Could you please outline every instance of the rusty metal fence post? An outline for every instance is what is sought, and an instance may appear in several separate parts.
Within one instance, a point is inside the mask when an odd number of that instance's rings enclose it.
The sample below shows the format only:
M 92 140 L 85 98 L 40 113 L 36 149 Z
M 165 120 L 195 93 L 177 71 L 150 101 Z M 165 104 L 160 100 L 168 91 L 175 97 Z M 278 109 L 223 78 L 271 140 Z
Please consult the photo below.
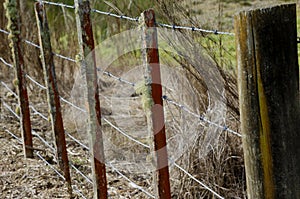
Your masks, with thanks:
M 49 30 L 46 14 L 45 8 L 42 3 L 37 2 L 35 5 L 35 11 L 37 23 L 39 34 L 39 38 L 41 58 L 42 63 L 44 72 L 44 76 L 47 89 L 48 107 L 49 105 L 53 135 L 54 139 L 55 137 L 56 154 L 58 162 L 60 168 L 64 173 L 65 179 L 69 186 L 69 190 L 71 193 L 71 182 L 68 157 L 66 145 L 65 134 L 63 123 L 62 115 L 61 111 L 60 98 L 57 86 L 55 70 Z
M 91 158 L 93 176 L 94 196 L 95 199 L 99 198 L 104 199 L 108 197 L 107 192 L 107 184 L 105 162 L 103 140 L 102 134 L 101 119 L 101 115 L 98 84 L 97 81 L 97 71 L 95 55 L 94 51 L 94 41 L 92 29 L 92 23 L 90 17 L 90 5 L 88 0 L 74 0 L 75 5 L 76 19 L 78 35 L 78 40 L 80 48 L 80 52 L 81 60 L 80 59 L 81 68 L 85 71 L 85 75 L 87 87 L 88 115 L 88 127 Z M 87 60 L 88 56 L 90 60 Z
M 24 61 L 22 52 L 22 48 L 20 34 L 21 34 L 20 25 L 21 27 L 19 12 L 19 1 L 15 0 L 6 0 L 4 5 L 6 9 L 6 16 L 8 19 L 8 27 L 7 27 L 10 32 L 9 36 L 10 40 L 10 45 L 12 49 L 13 60 L 15 72 L 17 80 L 17 84 L 18 96 L 19 103 L 21 116 L 20 118 L 22 138 L 23 138 L 23 144 L 24 156 L 27 158 L 33 158 L 33 150 L 31 126 L 30 115 L 28 94 L 27 92 L 25 76 L 24 69 Z
M 145 82 L 143 95 L 143 105 L 147 115 L 148 130 L 152 138 L 151 143 L 151 147 L 153 154 L 153 161 L 155 164 L 156 169 L 154 177 L 154 180 L 157 187 L 156 196 L 162 199 L 170 199 L 171 197 L 169 177 L 168 160 L 167 148 L 166 139 L 163 107 L 162 90 L 160 68 L 158 47 L 157 34 L 155 15 L 154 10 L 150 9 L 142 13 L 142 25 L 143 31 L 142 35 L 143 41 L 143 51 L 145 70 Z

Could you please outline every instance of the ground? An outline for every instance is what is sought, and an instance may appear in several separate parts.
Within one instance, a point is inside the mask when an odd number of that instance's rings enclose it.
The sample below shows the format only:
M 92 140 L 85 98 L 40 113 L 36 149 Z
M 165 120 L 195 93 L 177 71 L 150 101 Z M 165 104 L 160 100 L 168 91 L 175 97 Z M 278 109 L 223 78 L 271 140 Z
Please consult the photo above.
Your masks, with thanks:
M 33 129 L 36 133 L 34 136 L 34 145 L 37 149 L 36 152 L 46 159 L 49 164 L 39 158 L 36 153 L 32 159 L 25 159 L 22 150 L 22 145 L 14 136 L 21 137 L 19 121 L 7 108 L 6 105 L 10 106 L 14 112 L 17 110 L 17 100 L 10 91 L 6 90 L 1 84 L 0 96 L 7 104 L 1 103 L 0 126 L 0 198 L 70 198 L 68 191 L 68 187 L 54 169 L 58 170 L 55 159 L 52 154 L 50 149 L 45 150 L 46 146 L 38 138 L 37 134 L 45 139 L 47 142 L 52 143 L 52 136 L 50 132 L 51 127 L 48 122 L 44 121 L 31 109 Z M 107 166 L 107 176 L 109 187 L 110 198 L 149 198 L 148 196 L 137 189 L 137 185 L 133 184 L 117 173 L 111 168 Z M 86 176 L 90 178 L 90 172 L 88 156 L 88 151 L 84 149 L 79 145 L 73 142 L 67 137 L 68 148 L 73 156 L 70 156 L 73 166 L 84 172 Z M 92 198 L 92 188 L 90 183 L 85 180 L 82 176 L 78 175 L 74 169 L 71 170 L 73 190 L 73 198 L 83 198 L 77 191 L 79 189 L 86 198 Z M 32 103 L 45 115 L 47 115 L 47 109 L 44 103 L 46 99 L 44 91 L 31 87 L 30 92 L 36 92 L 31 99 Z M 151 192 L 149 176 L 140 176 L 126 173 L 122 173 L 129 177 L 150 192 Z M 13 89 L 11 77 L 5 77 L 0 75 L 2 81 L 8 84 L 11 89 Z M 232 9 L 228 13 L 225 6 L 224 13 L 231 16 L 236 12 L 238 8 Z M 218 16 L 216 8 L 211 10 L 216 13 L 210 16 Z M 1 69 L 5 66 L 1 62 Z
M 22 149 L 22 145 L 20 142 L 21 135 L 19 122 L 17 118 L 12 112 L 17 111 L 17 99 L 12 92 L 1 86 L 0 95 L 4 100 L 1 104 L 0 137 L 0 188 L 1 198 L 70 198 L 68 191 L 68 186 L 57 172 L 59 172 L 53 153 L 46 144 L 42 142 L 37 137 L 41 137 L 53 147 L 49 121 L 43 119 L 32 110 L 31 110 L 33 134 L 33 144 L 36 151 L 33 159 L 25 158 Z M 108 191 L 110 198 L 147 198 L 142 192 L 137 189 L 137 185 L 125 179 L 111 168 L 107 165 L 107 178 L 109 187 Z M 89 178 L 91 177 L 89 154 L 87 150 L 83 148 L 68 137 L 66 137 L 70 161 L 73 167 L 77 168 Z M 72 198 L 92 198 L 92 188 L 91 184 L 73 169 L 71 169 L 71 174 L 73 190 Z M 35 92 L 29 90 L 31 98 L 31 102 L 42 114 L 46 115 L 46 106 L 38 102 L 46 101 L 45 95 L 40 94 L 44 92 L 42 90 L 37 98 L 33 93 Z M 122 174 L 138 182 L 140 186 L 148 185 L 146 178 L 122 172 Z M 8 80 L 1 80 L 2 85 L 5 82 L 11 85 Z M 11 112 L 6 108 L 11 106 Z M 44 157 L 43 161 L 40 157 Z

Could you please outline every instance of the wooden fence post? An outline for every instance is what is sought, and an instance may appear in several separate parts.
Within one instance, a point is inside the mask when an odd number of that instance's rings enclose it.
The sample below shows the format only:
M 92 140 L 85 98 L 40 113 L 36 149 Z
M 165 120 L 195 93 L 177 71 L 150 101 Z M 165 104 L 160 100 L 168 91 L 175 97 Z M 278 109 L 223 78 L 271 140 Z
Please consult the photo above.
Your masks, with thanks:
M 21 117 L 20 121 L 21 125 L 21 131 L 23 140 L 23 144 L 24 156 L 27 158 L 33 158 L 33 150 L 32 137 L 30 116 L 29 103 L 28 95 L 26 86 L 26 82 L 24 70 L 24 62 L 20 35 L 21 33 L 20 25 L 19 6 L 19 1 L 15 0 L 6 0 L 4 5 L 6 9 L 6 16 L 8 19 L 8 25 L 7 27 L 10 32 L 9 37 L 11 41 L 10 45 L 12 49 L 13 60 L 15 72 L 17 80 L 17 87 L 18 93 L 19 99 L 18 97 L 19 102 Z
M 142 92 L 144 100 L 143 101 L 144 109 L 146 110 L 148 127 L 149 132 L 152 138 L 151 143 L 152 146 L 150 147 L 153 151 L 154 155 L 154 160 L 156 168 L 156 173 L 154 179 L 158 187 L 156 195 L 161 199 L 170 199 L 171 197 L 169 177 L 168 160 L 164 118 L 162 92 L 161 79 L 159 57 L 158 48 L 157 33 L 154 10 L 150 9 L 142 13 L 143 33 L 143 51 L 145 70 L 145 85 L 142 86 L 145 87 Z
M 275 198 L 295 199 L 300 197 L 300 149 L 299 84 L 299 72 L 297 51 L 296 12 L 296 4 L 288 4 L 269 8 L 253 10 L 239 13 L 235 18 L 236 45 L 238 69 L 239 99 L 241 118 L 241 125 L 245 162 L 248 198 L 270 199 Z
M 39 38 L 41 58 L 42 64 L 43 64 L 44 76 L 47 89 L 47 94 L 49 110 L 49 113 L 51 117 L 51 121 L 53 133 L 53 137 L 55 138 L 56 153 L 56 157 L 61 170 L 64 172 L 65 179 L 68 184 L 69 192 L 72 192 L 71 186 L 71 182 L 68 157 L 67 153 L 66 142 L 60 103 L 60 97 L 58 91 L 56 79 L 55 69 L 49 31 L 45 8 L 42 3 L 37 2 L 35 5 L 35 11 L 37 23 L 39 34 Z
M 90 149 L 92 166 L 94 189 L 94 199 L 99 198 L 103 199 L 107 198 L 107 184 L 105 162 L 103 140 L 101 124 L 101 112 L 100 107 L 99 92 L 97 80 L 97 72 L 95 55 L 94 48 L 94 42 L 92 28 L 92 23 L 90 17 L 90 5 L 88 0 L 74 0 L 75 3 L 77 28 L 78 34 L 78 38 L 80 49 L 80 54 L 82 58 L 80 61 L 81 67 L 85 72 L 85 76 L 87 85 L 88 115 L 89 113 L 88 122 L 88 128 L 90 143 Z M 86 58 L 90 57 L 91 60 L 87 61 Z

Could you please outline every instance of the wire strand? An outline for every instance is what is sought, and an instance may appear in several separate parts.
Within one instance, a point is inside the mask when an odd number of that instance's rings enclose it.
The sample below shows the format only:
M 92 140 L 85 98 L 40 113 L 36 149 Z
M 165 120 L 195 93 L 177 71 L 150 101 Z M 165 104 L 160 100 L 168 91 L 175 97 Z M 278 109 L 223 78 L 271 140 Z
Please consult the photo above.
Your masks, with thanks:
M 122 173 L 117 169 L 109 162 L 110 163 L 107 163 L 108 166 L 112 168 L 113 171 L 117 173 L 122 177 L 132 184 L 133 186 L 134 184 L 134 188 L 136 188 L 143 192 L 147 195 L 152 198 L 155 198 L 155 196 L 154 196 L 150 193 L 144 189 L 140 186 L 135 183 Z
M 196 31 L 206 33 L 218 35 L 225 35 L 234 36 L 234 33 L 218 31 L 219 30 L 208 30 L 200 28 L 194 27 L 183 26 L 177 25 L 173 25 L 161 23 L 157 23 L 158 26 L 171 29 L 176 30 L 185 30 Z
M 68 8 L 73 9 L 75 9 L 75 6 L 73 5 L 74 6 L 65 4 L 61 3 L 58 3 L 49 1 L 45 1 L 41 0 L 39 2 L 46 4 L 57 6 Z
M 103 71 L 99 68 L 97 68 L 97 71 L 103 72 L 103 74 L 107 75 L 107 76 L 119 81 L 126 84 L 130 85 L 134 87 L 136 84 L 127 80 L 124 79 L 120 77 L 116 76 L 109 72 L 105 71 Z
M 69 165 L 79 174 L 85 179 L 88 183 L 93 184 L 92 180 L 89 178 L 84 174 L 77 168 L 76 169 L 75 165 L 71 164 Z
M 219 198 L 223 199 L 223 197 L 218 194 L 206 185 L 199 180 L 194 177 L 194 176 L 184 169 L 177 164 L 178 163 L 173 162 L 176 167 L 178 168 L 203 187 L 215 195 Z M 138 189 L 145 193 L 149 196 L 153 196 L 151 194 L 143 189 L 138 185 L 137 185 L 119 171 L 110 163 L 109 162 L 109 166 L 116 172 L 125 179 L 131 183 Z M 121 130 L 106 119 L 104 120 L 113 127 L 125 136 L 134 141 L 138 143 L 146 148 L 150 148 L 149 146 L 142 143 L 136 140 L 130 136 L 125 133 L 125 132 Z M 46 145 L 51 148 L 52 152 L 56 150 L 46 141 L 37 134 L 38 133 L 33 132 L 33 135 L 35 135 Z M 3 104 L 17 117 L 19 118 L 13 110 L 4 102 Z M 85 176 L 81 171 L 80 174 Z M 182 108 L 183 106 L 184 105 L 179 106 Z M 80 145 L 83 147 L 86 145 Z M 89 179 L 87 176 L 85 177 Z
M 203 187 L 208 190 L 212 193 L 217 197 L 221 199 L 223 199 L 225 198 L 221 196 L 206 185 L 204 183 L 197 179 L 184 169 L 176 163 L 174 161 L 174 165 L 183 172 L 187 175 L 192 179 L 202 186 Z
M 7 103 L 2 100 L 3 105 L 7 108 L 7 110 L 13 114 L 17 119 L 20 119 L 20 116 L 15 113 Z
M 113 13 L 102 11 L 95 9 L 91 9 L 91 11 L 96 13 L 109 16 L 119 18 L 119 19 L 123 19 L 131 21 L 137 22 L 139 21 L 139 17 L 133 18 L 134 17 L 130 17 L 123 15 L 118 15 Z
M 7 62 L 1 57 L 0 56 L 0 60 L 7 66 L 11 68 L 13 68 L 13 65 L 8 63 L 9 62 Z
M 221 35 L 225 35 L 234 36 L 234 33 L 226 32 L 215 30 L 209 30 L 201 28 L 195 27 L 184 26 L 178 25 L 161 23 L 157 23 L 157 27 L 158 26 L 175 30 L 181 30 L 179 29 L 193 31 L 196 31 L 210 34 Z M 92 8 L 91 11 L 96 13 L 104 15 L 126 20 L 130 21 L 139 22 L 140 17 L 131 17 L 123 15 L 120 15 L 109 12 L 107 12 L 95 9 Z M 75 6 L 65 4 L 46 1 L 42 1 L 43 3 L 51 5 L 64 7 L 68 8 L 75 9 Z
M 64 59 L 68 61 L 75 62 L 76 64 L 76 60 L 66 56 L 53 52 L 52 51 L 53 55 L 54 55 L 60 58 Z M 24 39 L 22 40 L 27 44 L 35 47 L 39 49 L 41 48 L 39 45 L 31 41 Z M 9 32 L 4 30 L 0 28 L 0 32 L 1 32 L 8 35 L 10 34 Z
M 83 199 L 87 199 L 87 196 L 86 198 L 78 188 L 76 185 L 72 185 L 72 187 L 76 193 L 80 195 Z
M 223 131 L 227 131 L 239 137 L 241 137 L 243 136 L 239 133 L 230 129 L 226 126 L 222 126 L 222 125 L 216 123 L 209 120 L 203 116 L 195 113 L 190 110 L 185 106 L 179 103 L 178 103 L 164 95 L 162 98 L 163 98 L 163 100 L 178 107 L 188 113 L 199 119 L 201 121 L 219 128 L 223 130 Z
M 60 176 L 58 177 L 61 177 L 64 181 L 65 179 L 61 173 L 57 170 L 42 157 L 38 152 L 34 152 L 37 156 L 39 158 L 44 162 Z M 5 129 L 5 133 L 6 132 L 12 136 L 14 138 L 21 144 L 22 144 L 22 142 L 21 138 L 20 138 L 13 133 L 11 132 L 7 129 Z M 80 191 L 76 185 L 72 185 L 72 189 L 82 197 L 82 198 L 87 199 Z M 76 169 L 79 171 L 81 170 Z
M 103 117 L 103 120 L 112 127 L 120 133 L 126 137 L 130 140 L 137 143 L 142 146 L 149 149 L 151 148 L 147 145 L 135 139 L 131 136 L 127 134 L 120 128 L 111 123 L 110 121 Z

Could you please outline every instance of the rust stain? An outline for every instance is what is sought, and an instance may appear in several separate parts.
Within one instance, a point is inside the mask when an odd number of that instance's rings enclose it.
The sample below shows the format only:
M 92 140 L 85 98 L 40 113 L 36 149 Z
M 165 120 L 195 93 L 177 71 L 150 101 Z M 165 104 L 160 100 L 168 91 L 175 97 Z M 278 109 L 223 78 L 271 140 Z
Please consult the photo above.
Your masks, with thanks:
M 169 178 L 168 159 L 164 119 L 162 92 L 161 79 L 159 57 L 157 37 L 157 32 L 156 28 L 155 15 L 154 11 L 151 9 L 144 12 L 143 15 L 145 26 L 144 32 L 146 40 L 146 57 L 148 70 L 151 81 L 151 98 L 153 99 L 153 103 L 151 103 L 151 110 L 152 127 L 154 139 L 154 147 L 157 165 L 156 165 L 158 181 L 158 195 L 160 199 L 170 199 L 171 197 L 170 185 Z
M 57 84 L 54 64 L 51 44 L 50 39 L 48 23 L 47 21 L 45 7 L 41 4 L 38 1 L 35 5 L 36 18 L 38 20 L 39 38 L 41 49 L 41 55 L 43 64 L 45 79 L 47 87 L 47 92 L 49 108 L 50 108 L 51 120 L 53 132 L 55 136 L 55 142 L 57 151 L 56 154 L 58 161 L 60 167 L 64 174 L 65 179 L 68 184 L 68 190 L 70 194 L 72 193 L 71 184 L 71 180 L 69 166 L 69 162 L 67 154 L 66 143 L 63 122 L 60 103 L 60 99 Z
M 79 29 L 80 34 L 81 52 L 83 57 L 86 58 L 91 52 L 91 59 L 93 60 L 93 64 L 86 64 L 86 74 L 88 94 L 88 104 L 87 104 L 89 112 L 90 132 L 91 139 L 90 147 L 92 151 L 91 153 L 93 159 L 92 163 L 93 179 L 94 198 L 104 199 L 108 198 L 107 185 L 106 173 L 102 134 L 101 123 L 101 112 L 97 79 L 96 56 L 94 51 L 94 41 L 93 36 L 92 25 L 90 17 L 90 10 L 91 12 L 89 1 L 81 1 L 77 0 L 76 3 L 77 26 Z
M 18 82 L 17 82 L 19 98 L 19 103 L 21 110 L 21 117 L 20 121 L 22 128 L 23 145 L 24 151 L 24 156 L 28 158 L 33 158 L 33 148 L 30 117 L 29 102 L 27 90 L 26 85 L 25 74 L 23 70 L 24 68 L 24 61 L 22 53 L 20 33 L 21 33 L 20 26 L 20 16 L 18 10 L 18 1 L 14 0 L 6 0 L 4 4 L 6 11 L 6 16 L 8 20 L 8 24 L 7 27 L 10 33 L 8 38 L 11 40 L 10 45 L 12 49 L 13 58 L 14 62 L 15 75 L 17 76 Z

